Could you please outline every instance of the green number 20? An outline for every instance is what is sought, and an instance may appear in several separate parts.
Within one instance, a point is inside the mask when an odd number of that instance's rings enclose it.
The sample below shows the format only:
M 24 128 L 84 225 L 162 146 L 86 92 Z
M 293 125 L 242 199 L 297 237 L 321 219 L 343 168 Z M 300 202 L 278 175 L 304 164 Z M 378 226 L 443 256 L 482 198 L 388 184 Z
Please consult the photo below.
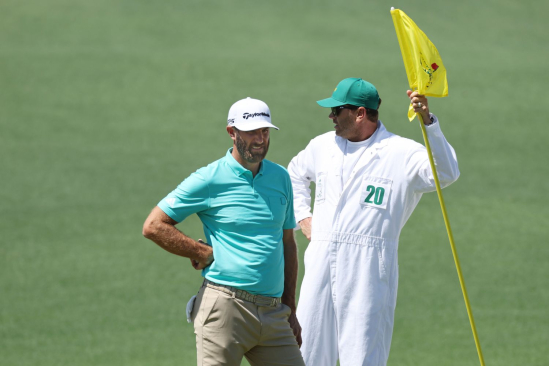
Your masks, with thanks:
M 375 205 L 380 205 L 383 203 L 384 193 L 385 191 L 383 187 L 376 187 L 372 185 L 368 185 L 366 189 L 369 193 L 364 202 L 368 203 L 372 203 L 377 204 Z M 373 198 L 373 203 L 372 201 L 372 196 Z

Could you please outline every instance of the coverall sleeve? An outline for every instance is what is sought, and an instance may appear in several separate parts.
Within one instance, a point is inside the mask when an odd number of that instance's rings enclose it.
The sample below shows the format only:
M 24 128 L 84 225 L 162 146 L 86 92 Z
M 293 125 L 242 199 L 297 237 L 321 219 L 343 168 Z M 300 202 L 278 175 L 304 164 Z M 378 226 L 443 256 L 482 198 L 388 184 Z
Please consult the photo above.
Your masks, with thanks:
M 294 157 L 289 164 L 288 169 L 293 189 L 295 219 L 297 223 L 306 218 L 312 217 L 311 210 L 311 196 L 310 183 L 315 181 L 315 171 L 313 151 L 312 141 L 308 146 Z
M 432 115 L 435 121 L 430 125 L 426 127 L 427 134 L 433 155 L 441 187 L 445 188 L 458 179 L 460 172 L 459 173 L 457 158 L 454 150 L 445 138 L 442 132 L 436 116 Z M 408 175 L 412 189 L 420 193 L 435 191 L 436 187 L 429 160 L 427 150 L 423 145 L 412 150 L 409 155 L 407 163 Z

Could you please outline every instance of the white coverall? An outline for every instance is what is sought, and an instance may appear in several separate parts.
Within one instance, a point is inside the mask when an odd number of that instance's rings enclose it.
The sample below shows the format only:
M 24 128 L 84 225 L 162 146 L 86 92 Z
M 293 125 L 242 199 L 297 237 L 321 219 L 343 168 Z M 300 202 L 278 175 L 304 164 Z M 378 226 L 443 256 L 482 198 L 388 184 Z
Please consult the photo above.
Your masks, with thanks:
M 397 251 L 400 232 L 424 193 L 436 190 L 426 148 L 417 142 L 392 134 L 379 122 L 377 132 L 372 136 L 373 140 L 359 159 L 346 182 L 342 182 L 342 169 L 346 140 L 330 132 L 316 137 L 290 163 L 288 168 L 293 186 L 295 217 L 298 222 L 311 216 L 310 181 L 316 182 L 315 200 L 311 240 L 305 253 L 305 276 L 301 286 L 297 315 L 303 330 L 301 351 L 307 366 L 335 366 L 339 356 L 341 366 L 363 365 L 372 366 L 386 365 L 389 353 L 393 328 L 397 293 L 398 277 Z M 442 188 L 458 179 L 459 171 L 455 153 L 442 134 L 438 120 L 432 115 L 434 123 L 426 128 Z

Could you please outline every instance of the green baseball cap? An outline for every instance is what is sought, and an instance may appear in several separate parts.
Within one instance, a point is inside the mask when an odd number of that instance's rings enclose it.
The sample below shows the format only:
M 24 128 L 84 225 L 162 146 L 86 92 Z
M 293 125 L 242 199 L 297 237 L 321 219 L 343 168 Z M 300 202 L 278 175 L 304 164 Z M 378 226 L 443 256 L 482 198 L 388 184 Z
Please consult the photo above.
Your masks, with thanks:
M 320 106 L 328 108 L 341 106 L 346 104 L 365 107 L 365 108 L 377 110 L 379 106 L 380 99 L 376 88 L 370 83 L 360 78 L 346 78 L 339 83 L 330 98 L 317 101 Z

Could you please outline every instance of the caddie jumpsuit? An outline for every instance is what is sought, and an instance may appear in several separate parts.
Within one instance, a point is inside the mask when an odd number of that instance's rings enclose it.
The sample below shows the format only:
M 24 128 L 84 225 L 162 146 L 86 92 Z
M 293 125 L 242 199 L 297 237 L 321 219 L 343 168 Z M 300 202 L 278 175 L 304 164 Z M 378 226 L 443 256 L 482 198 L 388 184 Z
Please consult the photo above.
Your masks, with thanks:
M 424 193 L 436 189 L 425 146 L 414 141 L 391 134 L 380 121 L 372 142 L 359 159 L 346 183 L 342 181 L 342 169 L 346 140 L 330 132 L 317 137 L 290 162 L 288 169 L 293 184 L 295 217 L 298 222 L 310 216 L 310 182 L 316 182 L 315 199 L 311 241 L 305 253 L 305 276 L 301 286 L 297 315 L 303 330 L 301 351 L 308 366 L 335 366 L 338 358 L 342 366 L 364 365 L 371 366 L 387 365 L 393 329 L 398 283 L 398 241 L 401 230 Z M 442 134 L 438 121 L 434 118 L 434 123 L 426 128 L 438 173 L 441 186 L 446 187 L 458 178 L 459 172 L 455 153 Z

